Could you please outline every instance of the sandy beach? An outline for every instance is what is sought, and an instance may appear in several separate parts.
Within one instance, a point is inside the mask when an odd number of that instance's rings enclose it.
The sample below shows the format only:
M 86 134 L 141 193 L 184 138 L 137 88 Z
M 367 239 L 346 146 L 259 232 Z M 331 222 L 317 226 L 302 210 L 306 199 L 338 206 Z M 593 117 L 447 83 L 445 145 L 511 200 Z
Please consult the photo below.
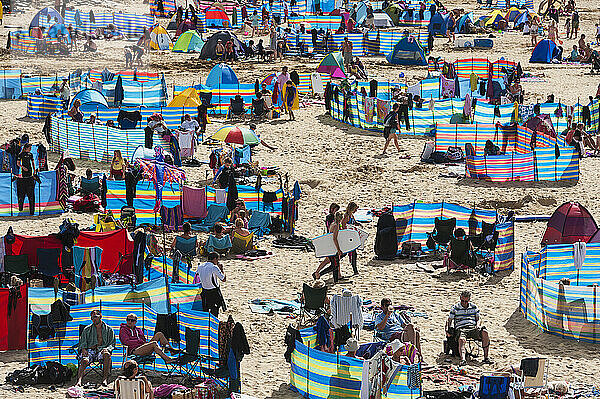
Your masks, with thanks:
M 344 205 L 353 200 L 361 207 L 378 208 L 388 204 L 405 204 L 415 200 L 451 202 L 462 205 L 498 209 L 502 214 L 512 210 L 520 214 L 550 214 L 565 201 L 578 201 L 586 206 L 596 218 L 600 218 L 599 158 L 585 158 L 580 164 L 579 182 L 493 183 L 463 178 L 446 178 L 447 167 L 420 163 L 420 155 L 426 139 L 400 136 L 401 153 L 411 159 L 400 159 L 393 149 L 386 158 L 380 156 L 384 141 L 381 135 L 345 125 L 325 115 L 324 106 L 314 105 L 296 111 L 296 121 L 282 119 L 260 123 L 257 129 L 262 138 L 277 149 L 259 148 L 253 158 L 262 166 L 275 165 L 293 181 L 298 180 L 304 195 L 300 203 L 297 234 L 312 238 L 323 233 L 323 211 L 332 201 Z M 525 356 L 541 356 L 550 358 L 550 378 L 574 382 L 597 383 L 600 372 L 600 354 L 598 345 L 584 344 L 543 333 L 524 319 L 519 309 L 520 256 L 527 249 L 538 249 L 546 225 L 540 222 L 515 224 L 515 270 L 488 277 L 458 273 L 447 275 L 442 268 L 431 274 L 417 270 L 412 261 L 397 260 L 392 262 L 375 260 L 373 250 L 376 221 L 365 227 L 371 235 L 366 249 L 358 254 L 359 274 L 336 286 L 328 275 L 329 293 L 340 293 L 343 288 L 378 303 L 383 296 L 391 297 L 395 303 L 411 305 L 428 316 L 413 319 L 420 329 L 425 360 L 428 364 L 445 364 L 442 345 L 447 314 L 462 290 L 470 289 L 491 337 L 491 353 L 496 365 L 483 365 L 474 361 L 465 368 L 475 375 L 517 362 Z M 289 390 L 289 366 L 283 358 L 285 328 L 296 320 L 277 315 L 262 315 L 249 312 L 248 301 L 257 298 L 294 299 L 319 263 L 314 254 L 271 247 L 271 238 L 260 245 L 276 254 L 271 258 L 254 262 L 226 259 L 224 263 L 228 279 L 222 286 L 229 310 L 220 316 L 223 321 L 230 314 L 243 324 L 250 343 L 251 352 L 242 363 L 242 392 L 261 398 L 300 398 L 299 394 Z M 493 50 L 456 50 L 443 39 L 436 39 L 433 55 L 450 61 L 467 57 L 487 57 L 491 62 L 501 57 L 520 62 L 524 71 L 539 76 L 537 80 L 523 82 L 526 103 L 542 101 L 552 92 L 560 102 L 571 104 L 596 93 L 600 77 L 589 75 L 589 66 L 529 64 L 530 39 L 519 32 L 495 33 Z M 0 68 L 19 68 L 30 74 L 55 75 L 81 68 L 120 70 L 124 68 L 123 41 L 99 41 L 97 53 L 92 55 L 76 52 L 68 57 L 34 57 L 4 53 L 0 57 Z M 171 95 L 173 86 L 203 82 L 214 63 L 199 61 L 197 55 L 154 52 L 147 59 L 149 71 L 164 72 Z M 27 133 L 34 143 L 45 141 L 41 132 L 42 122 L 26 119 L 26 100 L 0 102 L 0 142 Z M 65 213 L 54 217 L 4 218 L 0 219 L 0 231 L 5 232 L 11 225 L 17 234 L 40 235 L 55 233 L 65 217 L 72 218 L 82 226 L 92 225 L 92 214 Z M 241 82 L 253 82 L 281 69 L 283 65 L 299 72 L 313 72 L 318 62 L 293 58 L 274 63 L 236 62 L 233 67 Z M 365 57 L 363 61 L 370 75 L 387 80 L 396 79 L 402 71 L 410 84 L 428 75 L 426 67 L 399 67 L 388 64 L 383 57 Z M 580 0 L 577 4 L 581 17 L 580 32 L 592 39 L 600 16 L 597 0 Z M 1 385 L 1 398 L 64 398 L 64 387 L 52 392 L 44 387 L 29 387 L 22 393 L 14 392 L 11 386 Z M 27 366 L 27 352 L 0 352 L 0 383 L 10 371 Z M 149 8 L 140 2 L 98 2 L 90 6 L 96 9 L 124 9 L 141 13 Z M 4 25 L 27 26 L 35 10 L 27 8 L 27 13 L 5 16 Z M 83 175 L 86 168 L 107 172 L 108 164 L 76 160 L 77 175 Z M 186 169 L 191 186 L 204 181 L 206 167 Z M 475 10 L 476 16 L 484 14 L 475 1 L 466 3 L 453 0 L 446 7 Z M 198 159 L 208 159 L 210 148 L 201 145 L 196 154 Z M 224 119 L 215 119 L 206 132 L 211 134 L 224 124 Z M 90 5 L 75 0 L 68 5 L 88 11 Z M 351 276 L 350 264 L 343 260 L 341 274 Z M 5 44 L 8 28 L 1 27 L 0 42 Z M 372 332 L 362 331 L 361 342 L 368 342 Z M 577 40 L 564 40 L 564 49 L 570 49 Z M 51 168 L 59 155 L 50 154 Z M 561 21 L 561 38 L 565 27 Z

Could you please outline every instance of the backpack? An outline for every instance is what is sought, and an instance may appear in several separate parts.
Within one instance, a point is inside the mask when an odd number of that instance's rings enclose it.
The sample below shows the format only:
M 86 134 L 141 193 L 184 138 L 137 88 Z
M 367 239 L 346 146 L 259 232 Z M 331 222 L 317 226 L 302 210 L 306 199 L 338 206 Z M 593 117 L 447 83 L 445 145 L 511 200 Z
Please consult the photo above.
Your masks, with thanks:
M 379 218 L 377 224 L 377 230 L 375 240 L 375 252 L 377 259 L 384 260 L 391 260 L 395 258 L 397 253 L 398 247 L 397 237 L 396 222 L 392 212 L 384 212 Z
M 464 155 L 461 147 L 451 147 L 453 146 L 449 147 L 445 155 L 448 160 L 451 161 L 460 161 L 464 159 Z
M 39 370 L 37 383 L 44 384 L 61 385 L 71 380 L 72 376 L 72 370 L 69 368 L 57 362 L 52 361 L 48 361 L 45 365 L 40 367 Z
M 384 119 L 384 126 L 387 127 L 392 127 L 394 126 L 392 120 L 396 117 L 397 113 L 394 111 L 390 111 L 386 116 Z

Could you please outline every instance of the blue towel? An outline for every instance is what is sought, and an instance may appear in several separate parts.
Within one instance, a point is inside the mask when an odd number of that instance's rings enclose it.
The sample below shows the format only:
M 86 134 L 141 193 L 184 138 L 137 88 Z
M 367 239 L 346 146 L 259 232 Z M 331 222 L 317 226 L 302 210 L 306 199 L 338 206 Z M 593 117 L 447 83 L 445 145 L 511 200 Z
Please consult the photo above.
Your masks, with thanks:
M 269 227 L 271 223 L 271 218 L 269 213 L 260 211 L 253 211 L 250 218 L 248 222 L 248 231 L 256 231 L 258 237 L 260 237 L 264 234 L 269 232 Z
M 205 232 L 209 231 L 213 228 L 216 223 L 224 219 L 228 215 L 229 211 L 226 205 L 216 204 L 211 204 L 208 208 L 207 212 L 207 216 L 197 225 L 193 225 L 193 229 Z

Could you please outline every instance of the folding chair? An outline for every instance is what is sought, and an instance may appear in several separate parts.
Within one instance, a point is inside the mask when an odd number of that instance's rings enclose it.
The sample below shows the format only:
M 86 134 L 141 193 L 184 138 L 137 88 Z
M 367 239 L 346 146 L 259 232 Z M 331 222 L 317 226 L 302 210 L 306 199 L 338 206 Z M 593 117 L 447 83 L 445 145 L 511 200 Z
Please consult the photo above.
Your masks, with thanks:
M 97 175 L 97 177 L 93 177 L 92 179 L 88 179 L 84 177 L 81 177 L 80 188 L 81 193 L 84 194 L 92 193 L 98 195 L 98 197 L 101 193 L 101 190 L 100 179 Z
M 426 235 L 428 235 L 427 245 L 429 249 L 434 250 L 439 249 L 439 247 L 447 248 L 451 238 L 456 227 L 456 218 L 445 219 L 441 219 L 436 217 L 434 221 L 434 230 Z
M 539 391 L 547 388 L 549 368 L 549 359 L 545 358 L 526 358 L 521 360 L 520 368 L 521 372 L 516 378 L 515 389 L 520 390 L 522 394 L 521 397 L 526 396 L 531 396 L 539 394 Z
M 248 230 L 255 233 L 258 238 L 262 238 L 264 234 L 269 233 L 269 227 L 271 224 L 271 218 L 268 212 L 257 211 L 253 211 L 248 222 Z
M 36 270 L 39 274 L 50 277 L 55 277 L 61 274 L 61 270 L 59 262 L 60 258 L 61 250 L 60 248 L 37 248 L 36 250 L 38 261 L 37 270 Z
M 476 235 L 469 237 L 474 247 L 476 252 L 483 251 L 494 251 L 496 247 L 498 238 L 498 233 L 496 230 L 496 223 L 488 223 L 484 221 L 482 224 L 482 229 L 480 233 Z
M 252 119 L 261 120 L 266 118 L 267 110 L 265 102 L 263 98 L 258 99 L 258 98 L 252 100 Z
M 122 349 L 122 361 L 121 368 L 127 360 L 133 360 L 137 363 L 141 370 L 145 370 L 144 366 L 148 365 L 152 365 L 154 370 L 156 369 L 156 357 L 154 354 L 148 355 L 140 355 L 128 354 L 127 350 L 127 346 L 123 345 Z
M 167 376 L 169 377 L 178 371 L 178 374 L 183 375 L 187 378 L 194 378 L 194 371 L 201 359 L 199 354 L 200 340 L 200 330 L 193 330 L 186 326 L 185 333 L 185 349 L 183 353 L 180 353 L 175 362 L 167 365 L 167 368 L 171 367 Z
M 85 377 L 92 372 L 98 375 L 102 380 L 103 376 L 103 361 L 95 361 L 89 363 L 86 370 L 84 372 L 83 377 Z M 78 355 L 78 351 L 79 343 L 76 343 L 69 348 L 68 353 Z M 83 331 L 86 325 L 79 325 L 79 337 L 81 337 Z M 80 365 L 79 359 L 77 364 L 78 370 Z
M 500 375 L 481 375 L 480 379 L 478 395 L 479 399 L 504 399 L 508 398 L 510 385 L 510 376 Z
M 327 287 L 325 286 L 321 288 L 314 288 L 304 282 L 302 295 L 300 297 L 301 307 L 300 309 L 301 313 L 299 319 L 299 326 L 306 322 L 315 322 L 321 314 L 325 314 L 325 302 L 327 295 Z
M 144 381 L 140 378 L 128 378 L 121 376 L 116 379 L 114 386 L 115 392 L 115 399 L 146 399 L 148 395 L 145 390 L 145 385 Z
M 232 119 L 236 117 L 243 119 L 246 113 L 246 110 L 244 106 L 244 100 L 237 94 L 236 97 L 230 99 L 230 105 L 228 110 L 227 119 Z
M 476 266 L 477 262 L 477 259 L 471 248 L 470 238 L 466 237 L 461 240 L 452 237 L 450 240 L 450 251 L 445 253 L 443 262 L 449 275 L 451 269 L 462 270 L 466 270 L 468 271 Z
M 5 273 L 17 275 L 21 275 L 29 273 L 28 256 L 27 254 L 23 254 L 19 255 L 4 255 L 4 269 Z

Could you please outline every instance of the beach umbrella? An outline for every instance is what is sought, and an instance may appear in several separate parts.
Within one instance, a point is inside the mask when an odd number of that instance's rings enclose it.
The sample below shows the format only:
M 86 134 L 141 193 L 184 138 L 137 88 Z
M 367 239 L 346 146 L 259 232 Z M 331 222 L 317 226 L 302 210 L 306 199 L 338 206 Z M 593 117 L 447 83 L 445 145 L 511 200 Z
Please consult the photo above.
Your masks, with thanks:
M 258 144 L 260 141 L 254 132 L 254 131 L 248 128 L 229 125 L 221 128 L 215 132 L 211 138 L 215 140 L 222 141 L 226 143 L 232 144 L 249 145 Z

